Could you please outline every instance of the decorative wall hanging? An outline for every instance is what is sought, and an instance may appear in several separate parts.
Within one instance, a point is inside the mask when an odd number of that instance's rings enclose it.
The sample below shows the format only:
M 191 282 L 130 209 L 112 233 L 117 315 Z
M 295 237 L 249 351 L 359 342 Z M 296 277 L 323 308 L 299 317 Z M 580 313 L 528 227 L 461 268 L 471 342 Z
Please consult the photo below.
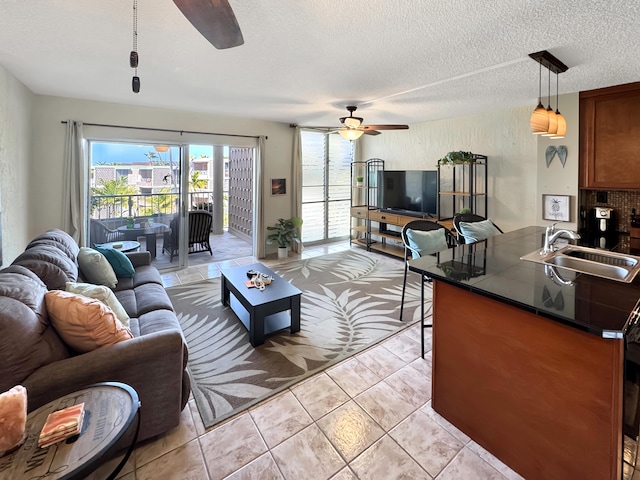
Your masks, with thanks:
M 545 156 L 547 168 L 548 168 L 554 157 L 557 154 L 564 169 L 566 163 L 568 151 L 566 145 L 561 145 L 559 146 L 548 146 L 545 152 Z
M 276 179 L 271 179 L 271 195 L 274 196 L 285 195 L 286 193 L 286 179 L 284 178 L 280 178 Z
M 555 195 L 543 194 L 543 219 L 555 221 L 570 221 L 570 209 L 569 211 L 570 196 L 566 195 Z

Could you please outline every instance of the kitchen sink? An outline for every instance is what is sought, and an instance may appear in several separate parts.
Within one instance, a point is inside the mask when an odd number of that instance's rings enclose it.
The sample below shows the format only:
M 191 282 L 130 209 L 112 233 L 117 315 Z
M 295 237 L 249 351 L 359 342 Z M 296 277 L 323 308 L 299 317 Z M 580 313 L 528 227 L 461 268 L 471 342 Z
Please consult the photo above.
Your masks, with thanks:
M 520 259 L 567 269 L 586 274 L 627 283 L 631 283 L 640 270 L 640 257 L 573 245 L 568 245 L 555 251 L 546 253 L 537 250 L 521 257 Z

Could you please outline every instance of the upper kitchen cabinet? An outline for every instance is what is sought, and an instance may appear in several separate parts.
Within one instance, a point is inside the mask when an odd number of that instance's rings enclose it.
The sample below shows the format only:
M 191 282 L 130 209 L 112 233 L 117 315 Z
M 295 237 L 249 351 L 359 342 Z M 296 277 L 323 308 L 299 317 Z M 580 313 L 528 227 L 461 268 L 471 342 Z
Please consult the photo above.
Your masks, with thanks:
M 580 171 L 579 186 L 583 188 L 600 189 L 640 189 L 640 82 L 582 92 L 580 94 Z

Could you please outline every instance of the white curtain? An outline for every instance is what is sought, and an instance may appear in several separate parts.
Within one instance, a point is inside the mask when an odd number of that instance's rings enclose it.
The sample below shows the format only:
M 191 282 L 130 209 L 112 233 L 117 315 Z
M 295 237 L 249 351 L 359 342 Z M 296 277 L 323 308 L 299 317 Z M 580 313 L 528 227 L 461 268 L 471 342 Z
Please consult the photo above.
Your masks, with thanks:
M 264 172 L 265 142 L 265 136 L 260 136 L 258 140 L 257 157 L 256 166 L 254 174 L 254 203 L 257 207 L 257 211 L 255 216 L 255 220 L 253 238 L 253 246 L 254 254 L 259 258 L 264 258 L 266 254 L 265 251 L 266 237 L 264 215 L 264 205 L 265 201 L 264 196 Z
M 83 123 L 71 120 L 67 120 L 65 151 L 63 166 L 63 230 L 73 237 L 80 246 L 87 246 L 87 239 L 86 217 L 87 211 L 87 190 L 88 186 L 86 176 L 87 170 L 86 159 L 84 154 Z
M 292 195 L 292 217 L 298 217 L 302 218 L 302 166 L 301 131 L 299 127 L 296 127 L 294 135 L 293 144 L 292 173 L 292 183 L 291 187 Z M 300 253 L 303 249 L 302 243 L 292 243 L 292 251 Z

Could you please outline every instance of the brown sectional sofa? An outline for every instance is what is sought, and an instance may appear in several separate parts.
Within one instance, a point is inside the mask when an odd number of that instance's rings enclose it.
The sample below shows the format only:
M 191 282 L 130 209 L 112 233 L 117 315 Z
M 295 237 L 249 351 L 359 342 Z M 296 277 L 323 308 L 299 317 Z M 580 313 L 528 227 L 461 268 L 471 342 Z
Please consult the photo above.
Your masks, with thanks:
M 113 381 L 126 383 L 137 391 L 141 404 L 139 441 L 158 435 L 178 425 L 181 412 L 188 401 L 190 390 L 189 378 L 186 370 L 188 351 L 180 326 L 156 268 L 151 265 L 151 257 L 147 251 L 128 254 L 135 268 L 135 277 L 119 280 L 114 292 L 131 318 L 130 326 L 134 339 L 103 347 L 87 353 L 78 354 L 65 345 L 49 322 L 44 296 L 48 290 L 57 289 L 64 290 L 66 282 L 83 281 L 77 262 L 78 246 L 69 235 L 54 228 L 35 238 L 10 267 L 0 270 L 0 393 L 18 384 L 24 385 L 28 392 L 28 407 L 30 411 L 60 396 L 96 382 Z

